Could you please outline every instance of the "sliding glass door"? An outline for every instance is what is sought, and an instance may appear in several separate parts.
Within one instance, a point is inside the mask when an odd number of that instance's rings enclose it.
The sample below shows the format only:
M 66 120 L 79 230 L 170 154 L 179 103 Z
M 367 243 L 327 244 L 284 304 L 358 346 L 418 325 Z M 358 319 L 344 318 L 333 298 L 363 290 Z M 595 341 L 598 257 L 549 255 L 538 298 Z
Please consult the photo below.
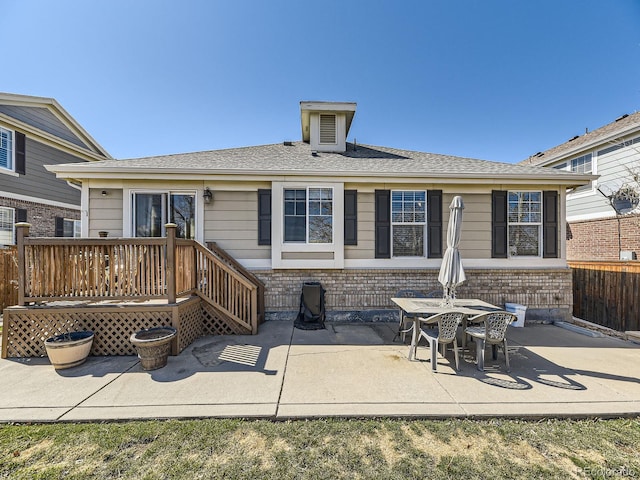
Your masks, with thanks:
M 135 237 L 160 237 L 165 235 L 164 225 L 169 222 L 177 224 L 176 235 L 179 238 L 195 239 L 195 193 L 156 192 L 152 193 L 144 192 L 135 192 L 133 196 L 133 229 Z

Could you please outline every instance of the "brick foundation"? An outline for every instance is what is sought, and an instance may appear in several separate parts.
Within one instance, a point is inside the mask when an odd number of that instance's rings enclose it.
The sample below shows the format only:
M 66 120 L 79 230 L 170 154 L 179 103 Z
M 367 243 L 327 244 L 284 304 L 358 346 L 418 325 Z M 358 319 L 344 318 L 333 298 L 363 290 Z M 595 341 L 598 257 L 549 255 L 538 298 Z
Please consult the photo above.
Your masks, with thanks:
M 35 237 L 55 237 L 55 217 L 62 217 L 76 220 L 80 219 L 80 210 L 59 207 L 32 202 L 18 200 L 2 197 L 0 197 L 0 205 L 3 206 L 27 210 L 27 222 L 31 224 L 30 232 L 30 236 Z
M 413 270 L 352 269 L 346 270 L 278 270 L 253 272 L 266 284 L 265 307 L 266 312 L 298 311 L 302 284 L 308 281 L 320 281 L 326 290 L 326 311 L 355 311 L 396 309 L 390 298 L 400 289 L 415 289 L 426 293 L 443 287 L 437 282 L 438 269 L 419 269 Z M 458 290 L 459 298 L 478 298 L 500 306 L 507 302 L 527 305 L 527 320 L 568 320 L 572 309 L 572 274 L 570 268 L 562 269 L 519 270 L 507 269 L 466 269 L 467 280 Z
M 567 225 L 567 260 L 585 260 L 604 261 L 619 260 L 619 251 L 631 251 L 640 254 L 640 215 L 629 215 L 616 218 L 601 219 L 581 222 L 574 222 Z

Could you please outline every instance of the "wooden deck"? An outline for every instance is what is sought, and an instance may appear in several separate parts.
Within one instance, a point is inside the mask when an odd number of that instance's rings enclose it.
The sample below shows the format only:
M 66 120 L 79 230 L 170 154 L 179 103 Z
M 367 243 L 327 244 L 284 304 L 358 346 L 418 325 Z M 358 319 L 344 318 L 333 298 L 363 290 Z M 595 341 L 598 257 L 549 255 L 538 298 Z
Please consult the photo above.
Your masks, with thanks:
M 171 352 L 176 355 L 201 335 L 232 334 L 255 334 L 264 316 L 264 285 L 254 277 L 249 276 L 234 264 L 234 260 L 219 250 L 215 252 L 192 240 L 175 239 L 175 226 L 167 225 L 167 238 L 87 239 L 36 238 L 28 237 L 29 224 L 17 224 L 19 305 L 5 309 L 2 342 L 2 358 L 41 356 L 45 354 L 44 339 L 73 330 L 92 330 L 96 334 L 91 354 L 96 355 L 130 355 L 136 353 L 128 338 L 140 329 L 161 326 L 172 326 L 179 331 Z

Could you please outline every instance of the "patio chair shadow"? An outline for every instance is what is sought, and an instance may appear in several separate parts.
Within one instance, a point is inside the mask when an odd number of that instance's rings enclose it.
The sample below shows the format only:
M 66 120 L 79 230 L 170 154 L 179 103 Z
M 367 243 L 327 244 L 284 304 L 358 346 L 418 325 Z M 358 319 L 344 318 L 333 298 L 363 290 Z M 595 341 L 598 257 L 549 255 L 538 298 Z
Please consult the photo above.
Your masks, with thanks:
M 478 380 L 488 385 L 515 390 L 525 390 L 533 388 L 533 384 L 537 383 L 559 389 L 579 391 L 587 390 L 586 386 L 572 378 L 577 375 L 601 376 L 601 372 L 592 372 L 567 368 L 550 361 L 521 345 L 511 345 L 508 350 L 511 363 L 511 372 L 506 372 L 503 357 L 500 351 L 497 361 L 485 361 L 485 372 L 478 372 Z M 475 360 L 474 355 L 466 351 L 464 357 L 467 362 L 471 356 L 471 364 Z M 491 377 L 492 373 L 501 373 L 501 378 Z M 504 377 L 511 377 L 512 381 Z M 632 380 L 638 382 L 637 378 Z

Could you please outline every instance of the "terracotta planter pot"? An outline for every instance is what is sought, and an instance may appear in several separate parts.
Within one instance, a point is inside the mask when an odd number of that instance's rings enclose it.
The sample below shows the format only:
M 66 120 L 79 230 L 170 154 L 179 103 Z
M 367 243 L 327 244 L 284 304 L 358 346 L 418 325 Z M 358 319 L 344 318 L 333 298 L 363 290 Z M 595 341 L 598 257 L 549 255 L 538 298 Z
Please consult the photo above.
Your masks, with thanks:
M 71 332 L 52 337 L 45 341 L 45 348 L 50 361 L 56 370 L 70 368 L 84 363 L 91 350 L 94 337 L 93 331 L 78 331 L 76 332 Z
M 145 329 L 135 333 L 131 336 L 130 341 L 136 348 L 141 365 L 144 370 L 153 370 L 161 368 L 167 364 L 168 356 L 170 352 L 171 342 L 177 333 L 177 329 L 170 327 L 154 327 L 156 328 Z

